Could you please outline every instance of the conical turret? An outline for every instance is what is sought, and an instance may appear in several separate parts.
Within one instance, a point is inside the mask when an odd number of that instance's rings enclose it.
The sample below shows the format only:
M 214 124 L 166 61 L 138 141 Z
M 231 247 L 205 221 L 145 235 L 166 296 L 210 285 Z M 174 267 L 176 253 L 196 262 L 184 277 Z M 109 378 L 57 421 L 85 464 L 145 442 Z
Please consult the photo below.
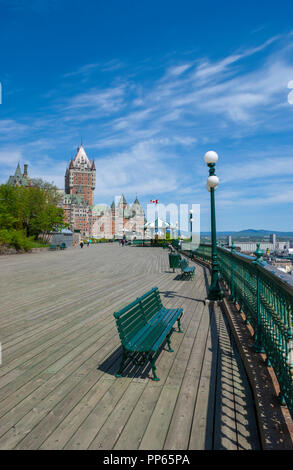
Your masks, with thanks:
M 122 195 L 118 205 L 120 207 L 126 207 L 127 205 L 126 199 L 125 198 L 123 193 Z
M 87 155 L 82 144 L 81 146 L 77 148 L 77 152 L 73 160 L 73 165 L 74 167 L 85 168 L 91 168 L 91 163 L 87 156 Z
M 14 176 L 16 177 L 20 177 L 21 179 L 22 175 L 20 167 L 20 164 L 18 163 Z

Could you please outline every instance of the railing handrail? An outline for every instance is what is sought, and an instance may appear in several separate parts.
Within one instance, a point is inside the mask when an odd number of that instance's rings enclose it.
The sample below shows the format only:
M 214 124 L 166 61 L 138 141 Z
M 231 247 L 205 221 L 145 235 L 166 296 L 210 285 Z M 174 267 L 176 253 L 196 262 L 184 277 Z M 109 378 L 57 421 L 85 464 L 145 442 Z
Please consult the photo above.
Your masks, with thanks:
M 290 275 L 283 273 L 278 273 L 276 268 L 271 265 L 267 263 L 266 265 L 261 265 L 257 264 L 256 266 L 264 276 L 268 276 L 270 280 L 277 283 L 280 288 L 285 289 L 287 293 L 293 297 L 293 276 L 290 280 Z M 228 253 L 232 256 L 239 259 L 244 262 L 251 263 L 255 261 L 257 257 L 254 257 L 235 251 L 232 252 L 229 248 L 217 246 L 217 250 L 223 250 Z M 200 246 L 211 247 L 211 244 L 207 243 L 201 243 Z

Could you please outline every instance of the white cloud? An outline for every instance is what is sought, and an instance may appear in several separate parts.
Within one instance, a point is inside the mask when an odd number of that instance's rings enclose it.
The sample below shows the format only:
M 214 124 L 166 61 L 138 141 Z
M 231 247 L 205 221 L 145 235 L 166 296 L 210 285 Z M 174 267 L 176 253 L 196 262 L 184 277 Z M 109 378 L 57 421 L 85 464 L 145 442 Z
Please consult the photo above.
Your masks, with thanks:
M 27 130 L 28 126 L 11 119 L 4 119 L 0 120 L 0 138 L 5 138 L 9 137 L 21 135 L 23 132 Z
M 264 181 L 266 178 L 270 178 L 278 176 L 293 175 L 293 151 L 291 156 L 284 157 L 280 156 L 270 157 L 265 156 L 261 153 L 252 159 L 252 155 L 250 155 L 250 161 L 245 163 L 243 155 L 239 163 L 233 163 L 233 165 L 221 165 L 222 182 L 225 183 L 237 181 L 254 180 L 260 180 Z
M 132 147 L 129 151 L 112 154 L 112 155 L 106 158 L 100 158 L 98 161 L 98 183 L 95 193 L 97 197 L 108 196 L 112 196 L 121 192 L 130 193 L 137 193 L 144 195 L 152 193 L 156 194 L 160 194 L 176 190 L 178 186 L 178 172 L 162 161 L 162 155 L 157 150 L 155 144 L 148 142 L 142 142 Z
M 215 64 L 208 62 L 210 61 L 203 61 L 197 68 L 194 75 L 195 78 L 205 79 L 210 78 L 213 76 L 220 74 L 225 70 L 229 67 L 228 66 L 239 60 L 242 56 L 240 55 L 233 55 L 224 59 L 214 63 Z
M 69 103 L 65 106 L 65 110 L 79 109 L 84 108 L 95 108 L 98 112 L 103 111 L 107 113 L 111 113 L 116 112 L 122 108 L 124 104 L 125 85 L 122 85 L 111 88 L 103 89 L 104 90 L 93 89 L 75 96 L 69 100 Z
M 6 147 L 0 150 L 0 158 L 1 170 L 0 174 L 2 179 L 4 175 L 6 176 L 10 176 L 12 170 L 14 172 L 16 168 L 18 161 L 19 163 L 22 159 L 22 153 L 20 149 L 15 149 L 10 147 Z
M 167 74 L 168 75 L 178 76 L 181 75 L 187 70 L 191 67 L 191 64 L 182 64 L 184 65 L 175 66 L 168 69 Z

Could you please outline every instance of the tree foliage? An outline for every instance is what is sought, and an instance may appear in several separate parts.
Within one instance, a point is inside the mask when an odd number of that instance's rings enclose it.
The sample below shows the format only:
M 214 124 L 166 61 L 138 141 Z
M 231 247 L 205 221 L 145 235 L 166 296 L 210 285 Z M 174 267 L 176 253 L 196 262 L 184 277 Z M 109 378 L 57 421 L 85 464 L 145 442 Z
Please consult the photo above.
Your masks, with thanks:
M 6 244 L 14 246 L 18 249 L 20 248 L 29 249 L 29 240 L 37 240 L 41 234 L 44 239 L 48 238 L 49 231 L 58 231 L 68 225 L 64 223 L 64 214 L 63 209 L 57 206 L 60 198 L 56 188 L 49 183 L 38 180 L 33 186 L 27 187 L 22 186 L 18 187 L 7 185 L 0 185 L 0 244 Z

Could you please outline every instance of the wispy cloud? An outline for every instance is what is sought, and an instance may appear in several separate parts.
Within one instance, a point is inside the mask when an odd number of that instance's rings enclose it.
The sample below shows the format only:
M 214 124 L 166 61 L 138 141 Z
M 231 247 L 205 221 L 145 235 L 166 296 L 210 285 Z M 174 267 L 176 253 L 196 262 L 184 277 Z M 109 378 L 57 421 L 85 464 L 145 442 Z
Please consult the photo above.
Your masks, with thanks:
M 184 64 L 180 65 L 171 67 L 167 70 L 167 75 L 172 76 L 177 76 L 181 75 L 187 70 L 191 67 L 192 64 Z
M 102 90 L 94 89 L 88 91 L 75 96 L 71 99 L 70 99 L 66 109 L 83 108 L 93 108 L 100 109 L 106 112 L 114 112 L 120 110 L 124 103 L 123 99 L 125 92 L 125 88 L 124 84 L 119 86 Z
M 259 180 L 263 181 L 268 178 L 271 178 L 293 175 L 293 149 L 290 155 L 285 157 L 281 155 L 276 155 L 273 157 L 264 156 L 261 152 L 253 158 L 250 155 L 250 162 L 244 162 L 243 159 L 239 163 L 235 163 L 232 165 L 222 165 L 221 170 L 223 176 L 222 180 L 224 183 L 236 181 L 240 176 L 240 181 L 251 180 Z
M 110 196 L 124 192 L 133 194 L 138 193 L 143 196 L 147 195 L 152 191 L 156 194 L 162 194 L 171 191 L 177 191 L 179 184 L 178 171 L 170 166 L 162 157 L 162 152 L 158 152 L 156 147 L 153 143 L 147 142 L 143 142 L 134 146 L 126 152 L 116 153 L 111 155 L 106 158 L 100 158 L 98 164 L 99 184 L 96 190 L 96 196 L 100 198 L 104 196 Z M 167 159 L 167 155 L 163 156 Z
M 10 139 L 14 137 L 18 137 L 23 134 L 23 132 L 27 130 L 28 126 L 24 124 L 11 119 L 3 119 L 1 120 L 0 121 L 0 139 L 5 139 L 5 141 L 8 137 Z
M 70 78 L 78 76 L 81 77 L 88 77 L 94 72 L 112 72 L 117 70 L 123 68 L 124 64 L 120 61 L 116 59 L 112 59 L 112 60 L 105 62 L 96 62 L 80 66 L 75 70 L 68 72 L 63 75 L 63 78 Z

